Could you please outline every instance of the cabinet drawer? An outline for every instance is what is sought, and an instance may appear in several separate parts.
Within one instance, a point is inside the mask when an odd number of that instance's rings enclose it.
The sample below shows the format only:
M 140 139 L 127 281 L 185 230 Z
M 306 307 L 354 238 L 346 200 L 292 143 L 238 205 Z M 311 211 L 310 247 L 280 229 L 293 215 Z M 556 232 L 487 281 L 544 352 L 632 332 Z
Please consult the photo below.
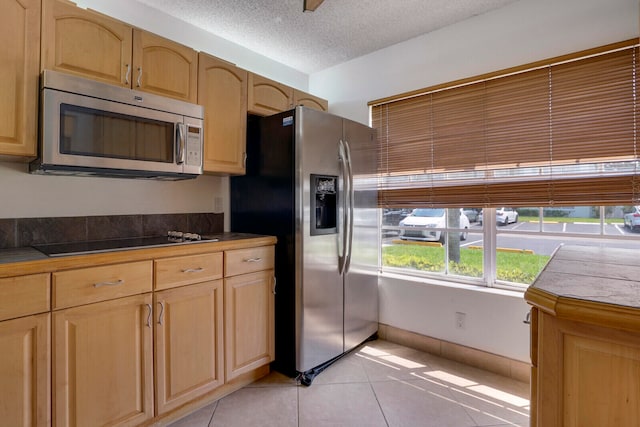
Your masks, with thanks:
M 165 289 L 195 283 L 223 278 L 223 265 L 222 261 L 223 257 L 222 252 L 205 254 L 162 259 L 155 261 L 155 289 Z
M 0 320 L 4 320 L 12 318 L 45 312 L 50 310 L 50 303 L 49 274 L 38 274 L 32 275 L 7 278 L 0 279 Z
M 52 274 L 53 292 L 53 305 L 55 309 L 80 305 L 148 292 L 152 290 L 153 269 L 151 260 L 131 263 L 120 264 L 57 272 Z
M 225 276 L 231 276 L 270 269 L 274 268 L 274 246 L 264 246 L 252 248 L 225 251 Z

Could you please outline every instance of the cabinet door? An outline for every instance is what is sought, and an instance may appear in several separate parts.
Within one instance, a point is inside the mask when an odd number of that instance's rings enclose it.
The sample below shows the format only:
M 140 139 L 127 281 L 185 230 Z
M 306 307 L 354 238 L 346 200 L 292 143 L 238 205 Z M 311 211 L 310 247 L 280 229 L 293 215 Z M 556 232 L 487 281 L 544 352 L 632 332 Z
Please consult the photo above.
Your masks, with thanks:
M 96 12 L 82 9 L 65 0 L 49 0 L 43 2 L 44 7 L 42 29 L 42 68 L 56 70 L 78 75 L 107 83 L 130 87 L 132 43 L 132 27 L 121 22 Z
M 156 400 L 159 415 L 214 389 L 224 383 L 223 346 L 223 280 L 216 280 L 155 293 L 155 322 Z
M 53 313 L 53 349 L 54 353 L 53 376 L 54 424 L 58 426 L 121 425 L 137 425 L 153 416 L 153 362 L 152 341 L 151 294 L 146 294 L 67 309 Z
M 133 37 L 133 88 L 194 103 L 197 103 L 197 52 L 190 48 L 145 31 L 135 29 Z
M 40 27 L 40 0 L 7 0 L 2 2 L 2 12 L 0 16 L 0 43 L 2 54 L 0 65 L 0 113 L 0 155 L 22 156 L 28 159 L 36 156 L 36 148 L 38 104 Z
M 258 75 L 249 72 L 248 77 L 248 108 L 249 112 L 260 115 L 267 116 L 291 109 L 293 106 L 293 88 Z
M 51 424 L 50 377 L 50 314 L 44 314 L 0 322 L 0 376 L 1 380 L 0 395 L 0 424 L 8 426 L 46 426 Z
M 298 90 L 294 90 L 294 105 L 296 106 L 300 105 L 322 111 L 328 111 L 328 101 L 321 98 Z
M 226 377 L 227 381 L 240 375 L 272 361 L 274 357 L 274 276 L 273 269 L 259 272 L 237 276 L 225 279 L 225 327 Z
M 245 168 L 247 104 L 247 72 L 231 64 L 200 52 L 199 59 L 198 92 L 198 103 L 204 106 L 205 113 L 204 126 L 204 172 L 231 174 L 245 174 Z

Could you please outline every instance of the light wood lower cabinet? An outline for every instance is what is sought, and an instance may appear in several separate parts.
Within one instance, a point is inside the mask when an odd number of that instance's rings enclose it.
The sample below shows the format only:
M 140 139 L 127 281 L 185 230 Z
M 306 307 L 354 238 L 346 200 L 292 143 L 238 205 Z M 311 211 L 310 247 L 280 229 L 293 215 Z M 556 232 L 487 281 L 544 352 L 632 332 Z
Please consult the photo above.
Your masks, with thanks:
M 51 424 L 50 375 L 50 313 L 36 315 L 0 322 L 0 376 L 2 383 L 0 390 L 0 425 L 7 426 L 47 426 Z
M 153 357 L 152 338 L 151 293 L 71 308 L 53 313 L 53 378 L 54 422 L 56 426 L 87 426 L 110 425 L 133 426 L 153 417 Z
M 231 250 L 193 251 L 161 252 L 163 256 L 144 255 L 126 262 L 115 262 L 107 255 L 101 255 L 96 264 L 83 260 L 75 269 L 64 259 L 60 270 L 30 275 L 0 278 L 0 426 L 139 426 L 165 420 L 219 398 L 268 373 L 268 365 L 274 358 L 274 238 L 256 237 L 267 244 L 255 246 L 230 242 Z
M 525 291 L 525 299 L 531 306 L 531 427 L 636 427 L 640 425 L 640 298 L 637 291 L 639 270 L 636 256 L 625 249 L 603 248 L 567 245 L 558 249 L 534 283 Z
M 223 280 L 216 280 L 157 292 L 155 296 L 155 358 L 156 402 L 158 414 L 162 414 L 216 388 L 224 383 L 223 320 Z
M 273 270 L 268 270 L 255 273 L 245 274 L 225 279 L 225 324 L 226 376 L 227 380 L 231 379 L 274 360 L 274 281 Z
M 532 370 L 532 411 L 535 410 L 531 426 L 597 427 L 601 426 L 634 427 L 640 424 L 640 339 L 637 333 L 561 319 L 540 311 L 533 320 L 532 326 L 537 332 L 536 341 L 536 362 Z

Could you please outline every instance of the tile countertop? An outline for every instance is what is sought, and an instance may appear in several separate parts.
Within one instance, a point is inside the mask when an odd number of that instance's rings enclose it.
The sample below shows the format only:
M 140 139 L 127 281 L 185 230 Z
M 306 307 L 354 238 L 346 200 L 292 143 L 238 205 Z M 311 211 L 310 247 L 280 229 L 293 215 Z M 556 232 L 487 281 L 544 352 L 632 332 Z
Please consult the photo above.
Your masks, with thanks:
M 584 246 L 567 245 L 560 247 L 524 296 L 528 301 L 535 300 L 539 301 L 541 297 L 547 300 L 543 305 L 550 310 L 555 310 L 559 300 L 566 299 L 577 300 L 630 308 L 640 308 L 640 277 L 639 254 L 633 250 Z
M 55 271 L 63 269 L 89 267 L 99 265 L 175 256 L 187 256 L 192 254 L 275 244 L 276 237 L 242 233 L 229 232 L 225 233 L 208 234 L 207 236 L 218 240 L 196 243 L 176 243 L 169 246 L 121 249 L 108 252 L 63 256 L 50 257 L 31 247 L 25 247 L 0 250 L 0 277 L 6 277 Z

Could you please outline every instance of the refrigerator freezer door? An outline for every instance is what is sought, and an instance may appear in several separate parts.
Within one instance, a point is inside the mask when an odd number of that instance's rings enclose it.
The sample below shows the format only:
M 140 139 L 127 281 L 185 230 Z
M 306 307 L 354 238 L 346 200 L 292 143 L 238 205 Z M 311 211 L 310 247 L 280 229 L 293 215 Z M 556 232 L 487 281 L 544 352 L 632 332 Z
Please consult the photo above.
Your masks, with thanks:
M 353 190 L 353 222 L 350 258 L 344 281 L 344 329 L 345 351 L 349 351 L 375 333 L 378 328 L 377 246 L 378 242 L 377 219 L 377 193 L 375 185 L 377 162 L 375 146 L 375 131 L 367 126 L 345 119 L 344 124 L 344 138 L 349 148 L 351 163 Z
M 302 260 L 302 265 L 296 266 L 297 273 L 296 282 L 296 336 L 297 342 L 296 369 L 302 373 L 340 355 L 344 350 L 343 333 L 343 287 L 342 278 L 338 271 L 338 257 L 337 253 L 338 233 L 342 225 L 338 221 L 336 233 L 311 235 L 310 219 L 317 216 L 310 208 L 312 194 L 310 180 L 311 175 L 340 176 L 338 156 L 338 144 L 342 134 L 342 118 L 302 107 L 297 107 L 296 112 L 296 148 L 296 192 L 298 199 L 296 206 L 296 243 L 297 259 Z M 341 203 L 341 184 L 338 178 L 338 194 L 337 205 Z

